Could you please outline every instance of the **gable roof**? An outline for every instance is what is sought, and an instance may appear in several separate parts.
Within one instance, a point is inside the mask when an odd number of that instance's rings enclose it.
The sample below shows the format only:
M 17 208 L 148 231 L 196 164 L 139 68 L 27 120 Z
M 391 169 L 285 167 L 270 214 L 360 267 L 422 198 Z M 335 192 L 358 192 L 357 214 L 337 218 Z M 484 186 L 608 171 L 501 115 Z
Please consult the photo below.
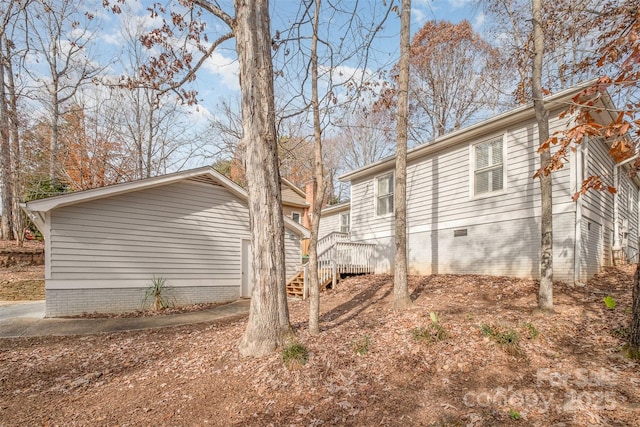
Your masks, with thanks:
M 248 198 L 247 191 L 209 166 L 123 183 L 87 190 L 70 193 L 32 201 L 20 205 L 26 211 L 39 228 L 44 224 L 44 213 L 59 208 L 137 191 L 166 185 L 186 180 L 220 186 L 245 202 Z M 286 227 L 301 236 L 308 237 L 309 231 L 301 225 L 287 217 L 283 216 Z
M 483 136 L 498 129 L 505 128 L 536 116 L 531 103 L 530 103 L 469 126 L 444 135 L 430 142 L 415 147 L 407 152 L 407 162 L 423 157 L 456 144 Z M 395 154 L 340 176 L 339 180 L 345 182 L 366 177 L 370 175 L 386 171 L 393 167 L 395 160 Z M 593 85 L 596 80 L 590 80 L 579 85 L 544 98 L 545 107 L 549 110 L 555 110 L 568 106 L 572 98 L 585 89 Z M 607 97 L 603 97 L 603 102 L 607 105 L 612 101 Z
M 344 211 L 350 210 L 350 206 L 351 204 L 350 200 L 346 200 L 348 201 L 341 202 L 337 204 L 325 206 L 322 210 L 322 215 L 327 215 L 336 213 Z
M 294 206 L 299 207 L 307 207 L 310 205 L 306 200 L 306 196 L 304 191 L 299 188 L 294 184 L 285 178 L 281 178 L 282 190 L 282 203 L 286 205 Z

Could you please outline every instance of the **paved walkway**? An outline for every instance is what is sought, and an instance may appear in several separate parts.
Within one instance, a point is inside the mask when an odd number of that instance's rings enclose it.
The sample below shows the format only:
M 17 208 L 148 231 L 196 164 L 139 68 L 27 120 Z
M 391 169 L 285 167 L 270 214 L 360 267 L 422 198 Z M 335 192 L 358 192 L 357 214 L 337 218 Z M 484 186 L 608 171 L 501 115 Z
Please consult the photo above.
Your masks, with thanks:
M 200 323 L 248 313 L 250 300 L 245 298 L 234 302 L 202 311 L 179 314 L 128 318 L 76 318 L 72 319 L 56 318 L 44 318 L 43 302 L 6 305 L 0 305 L 0 338 L 47 336 L 81 335 L 158 328 Z

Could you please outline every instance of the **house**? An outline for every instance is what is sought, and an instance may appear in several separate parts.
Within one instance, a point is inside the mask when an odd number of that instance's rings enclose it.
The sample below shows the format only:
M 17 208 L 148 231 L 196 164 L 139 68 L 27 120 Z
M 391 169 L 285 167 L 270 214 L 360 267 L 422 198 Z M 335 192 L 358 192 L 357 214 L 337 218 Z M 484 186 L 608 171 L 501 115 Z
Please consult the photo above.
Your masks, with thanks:
M 59 316 L 79 314 L 85 312 L 120 312 L 140 309 L 145 293 L 154 278 L 163 278 L 171 288 L 169 296 L 176 305 L 227 301 L 251 295 L 251 255 L 247 200 L 246 191 L 209 167 L 176 173 L 28 202 L 22 206 L 45 236 L 45 268 L 46 316 Z M 285 243 L 287 276 L 293 276 L 301 269 L 301 238 L 307 237 L 308 231 L 289 217 L 285 217 L 286 238 Z
M 283 214 L 299 224 L 301 224 L 307 228 L 310 228 L 309 211 L 310 206 L 306 199 L 306 195 L 304 191 L 299 188 L 288 180 L 282 177 L 281 182 L 281 189 L 283 210 Z
M 527 278 L 539 277 L 540 219 L 540 184 L 532 177 L 539 167 L 537 128 L 533 107 L 529 104 L 439 138 L 431 143 L 419 146 L 408 152 L 407 184 L 407 228 L 409 272 L 413 274 L 437 274 L 441 273 L 503 275 Z M 622 258 L 638 260 L 638 178 L 630 179 L 627 173 L 628 162 L 616 164 L 608 154 L 609 146 L 603 139 L 591 138 L 571 154 L 565 167 L 552 175 L 553 187 L 554 279 L 570 282 L 584 281 L 601 269 Z M 320 237 L 333 233 L 332 242 L 340 235 L 344 241 L 374 244 L 375 272 L 392 272 L 394 256 L 394 158 L 390 157 L 345 174 L 340 179 L 351 184 L 350 203 L 324 208 L 321 220 Z M 549 113 L 551 132 L 565 128 L 570 118 L 559 119 L 558 115 L 585 86 L 554 94 L 544 100 Z M 592 191 L 573 202 L 572 195 L 579 190 L 583 179 L 591 175 L 598 175 L 618 189 L 617 193 Z M 604 108 L 594 116 L 603 122 L 611 120 Z M 610 99 L 603 97 L 599 103 L 609 103 Z

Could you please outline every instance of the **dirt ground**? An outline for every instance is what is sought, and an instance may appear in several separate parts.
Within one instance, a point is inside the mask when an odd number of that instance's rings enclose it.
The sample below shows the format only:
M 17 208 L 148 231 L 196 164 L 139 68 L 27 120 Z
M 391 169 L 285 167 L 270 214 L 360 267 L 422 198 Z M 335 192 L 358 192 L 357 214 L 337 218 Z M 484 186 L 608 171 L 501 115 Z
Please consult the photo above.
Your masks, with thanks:
M 621 350 L 630 316 L 631 268 L 624 270 L 612 270 L 595 278 L 585 287 L 555 286 L 556 315 L 535 314 L 537 284 L 533 281 L 481 276 L 440 276 L 412 277 L 410 284 L 416 308 L 405 313 L 392 312 L 392 278 L 388 276 L 362 276 L 348 279 L 322 295 L 321 335 L 312 338 L 306 331 L 308 302 L 290 301 L 291 319 L 299 341 L 310 351 L 307 364 L 285 364 L 281 352 L 259 359 L 239 357 L 236 346 L 246 324 L 246 317 L 177 328 L 91 336 L 0 339 L 0 425 L 195 426 L 289 425 L 474 426 L 502 425 L 551 426 L 640 426 L 640 363 L 623 358 Z M 614 298 L 617 306 L 610 310 L 602 300 L 606 295 Z M 431 312 L 437 313 L 440 329 L 432 325 Z
M 45 298 L 44 275 L 44 266 L 17 266 L 15 267 L 0 269 L 0 301 L 15 301 L 42 300 Z
M 25 301 L 42 300 L 45 298 L 44 275 L 44 266 L 32 266 L 18 265 L 7 268 L 0 268 L 0 301 Z M 33 241 L 25 241 L 22 246 L 27 249 L 40 248 L 44 246 L 43 242 Z M 17 249 L 18 247 L 14 241 L 0 241 L 0 250 L 5 249 Z

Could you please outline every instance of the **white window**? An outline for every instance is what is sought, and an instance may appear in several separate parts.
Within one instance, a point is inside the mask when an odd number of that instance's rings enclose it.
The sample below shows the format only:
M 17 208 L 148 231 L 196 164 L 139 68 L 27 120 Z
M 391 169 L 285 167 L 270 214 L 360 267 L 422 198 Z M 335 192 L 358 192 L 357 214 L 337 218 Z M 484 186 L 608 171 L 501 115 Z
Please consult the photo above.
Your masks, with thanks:
M 346 213 L 342 213 L 340 216 L 340 231 L 343 233 L 349 233 L 350 231 L 350 213 L 348 212 Z
M 503 190 L 504 186 L 504 159 L 503 138 L 501 137 L 490 141 L 472 146 L 473 154 L 473 172 L 474 170 L 473 181 L 474 195 L 480 195 Z
M 381 216 L 391 214 L 394 209 L 394 177 L 393 173 L 390 173 L 376 178 L 377 187 L 376 202 L 376 215 Z
M 301 217 L 300 213 L 296 212 L 292 212 L 291 215 L 292 220 L 300 224 Z

